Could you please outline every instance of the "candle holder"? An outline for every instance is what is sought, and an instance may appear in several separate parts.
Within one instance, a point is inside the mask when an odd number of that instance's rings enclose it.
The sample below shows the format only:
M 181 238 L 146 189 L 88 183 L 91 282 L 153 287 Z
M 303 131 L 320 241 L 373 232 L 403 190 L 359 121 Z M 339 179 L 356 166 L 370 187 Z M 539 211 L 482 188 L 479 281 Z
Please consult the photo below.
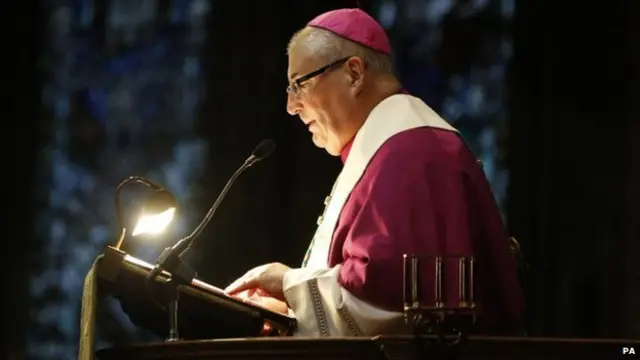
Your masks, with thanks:
M 430 271 L 424 271 L 424 260 L 420 261 L 417 255 L 404 254 L 403 259 L 403 274 L 404 282 L 403 291 L 405 324 L 412 326 L 415 336 L 430 335 L 436 335 L 440 341 L 449 345 L 459 344 L 466 339 L 476 323 L 478 314 L 478 306 L 475 295 L 475 280 L 476 262 L 474 257 L 469 255 L 455 256 L 435 256 L 429 257 L 427 262 L 431 264 L 433 271 L 432 282 L 423 276 Z M 429 287 L 433 288 L 427 300 L 422 292 Z M 457 283 L 452 281 L 452 277 L 456 278 Z

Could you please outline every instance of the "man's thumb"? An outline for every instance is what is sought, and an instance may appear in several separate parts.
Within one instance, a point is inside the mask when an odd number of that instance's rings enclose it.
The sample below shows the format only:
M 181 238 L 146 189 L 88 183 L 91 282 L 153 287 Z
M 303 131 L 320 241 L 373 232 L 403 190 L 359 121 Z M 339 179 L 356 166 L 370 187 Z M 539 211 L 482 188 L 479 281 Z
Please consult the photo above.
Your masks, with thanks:
M 241 280 L 237 280 L 226 288 L 225 288 L 224 292 L 230 295 L 234 295 L 242 291 L 250 289 L 254 287 L 255 287 L 255 281 L 248 280 L 239 279 Z

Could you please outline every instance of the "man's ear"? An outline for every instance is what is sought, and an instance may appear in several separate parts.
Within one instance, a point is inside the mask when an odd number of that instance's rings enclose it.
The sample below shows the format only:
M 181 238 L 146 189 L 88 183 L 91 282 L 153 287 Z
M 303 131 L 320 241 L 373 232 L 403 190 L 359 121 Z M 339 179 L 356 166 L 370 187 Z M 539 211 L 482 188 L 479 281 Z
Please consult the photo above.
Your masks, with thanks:
M 345 65 L 348 76 L 350 81 L 350 85 L 359 92 L 362 86 L 365 73 L 365 64 L 363 60 L 357 57 L 352 57 L 347 61 Z

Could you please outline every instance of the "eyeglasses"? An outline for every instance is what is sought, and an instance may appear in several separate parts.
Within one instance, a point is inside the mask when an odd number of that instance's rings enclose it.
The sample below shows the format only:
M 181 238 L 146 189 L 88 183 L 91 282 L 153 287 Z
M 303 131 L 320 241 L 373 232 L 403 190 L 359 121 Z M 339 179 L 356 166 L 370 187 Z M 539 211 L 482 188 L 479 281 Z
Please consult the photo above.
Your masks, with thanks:
M 340 65 L 352 57 L 350 56 L 333 62 L 314 71 L 300 77 L 293 81 L 294 82 L 287 87 L 287 92 L 293 95 L 297 95 L 300 93 L 301 87 L 300 89 L 301 84 L 313 78 L 326 72 L 335 66 Z

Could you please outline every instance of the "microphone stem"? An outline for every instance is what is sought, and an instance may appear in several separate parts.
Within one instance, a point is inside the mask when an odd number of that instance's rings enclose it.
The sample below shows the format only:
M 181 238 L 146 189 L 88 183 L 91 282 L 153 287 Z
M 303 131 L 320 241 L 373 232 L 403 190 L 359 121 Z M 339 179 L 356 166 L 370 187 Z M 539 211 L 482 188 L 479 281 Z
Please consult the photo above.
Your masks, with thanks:
M 180 256 L 186 253 L 195 243 L 201 233 L 210 221 L 224 198 L 237 178 L 248 168 L 255 163 L 257 159 L 253 155 L 233 174 L 214 203 L 207 212 L 203 219 L 193 231 L 186 237 L 180 240 L 174 247 L 174 249 Z
M 158 259 L 156 265 L 147 277 L 148 284 L 154 280 L 164 269 L 172 274 L 172 279 L 174 275 L 182 281 L 191 282 L 195 276 L 195 272 L 188 265 L 184 264 L 180 258 L 192 247 L 203 230 L 212 218 L 220 204 L 235 181 L 245 170 L 257 162 L 263 159 L 273 151 L 274 146 L 273 142 L 264 141 L 258 145 L 251 156 L 245 160 L 244 164 L 238 169 L 233 174 L 227 182 L 219 195 L 202 220 L 194 230 L 187 236 L 181 239 L 173 246 L 165 249 Z M 168 265 L 171 269 L 165 268 Z

